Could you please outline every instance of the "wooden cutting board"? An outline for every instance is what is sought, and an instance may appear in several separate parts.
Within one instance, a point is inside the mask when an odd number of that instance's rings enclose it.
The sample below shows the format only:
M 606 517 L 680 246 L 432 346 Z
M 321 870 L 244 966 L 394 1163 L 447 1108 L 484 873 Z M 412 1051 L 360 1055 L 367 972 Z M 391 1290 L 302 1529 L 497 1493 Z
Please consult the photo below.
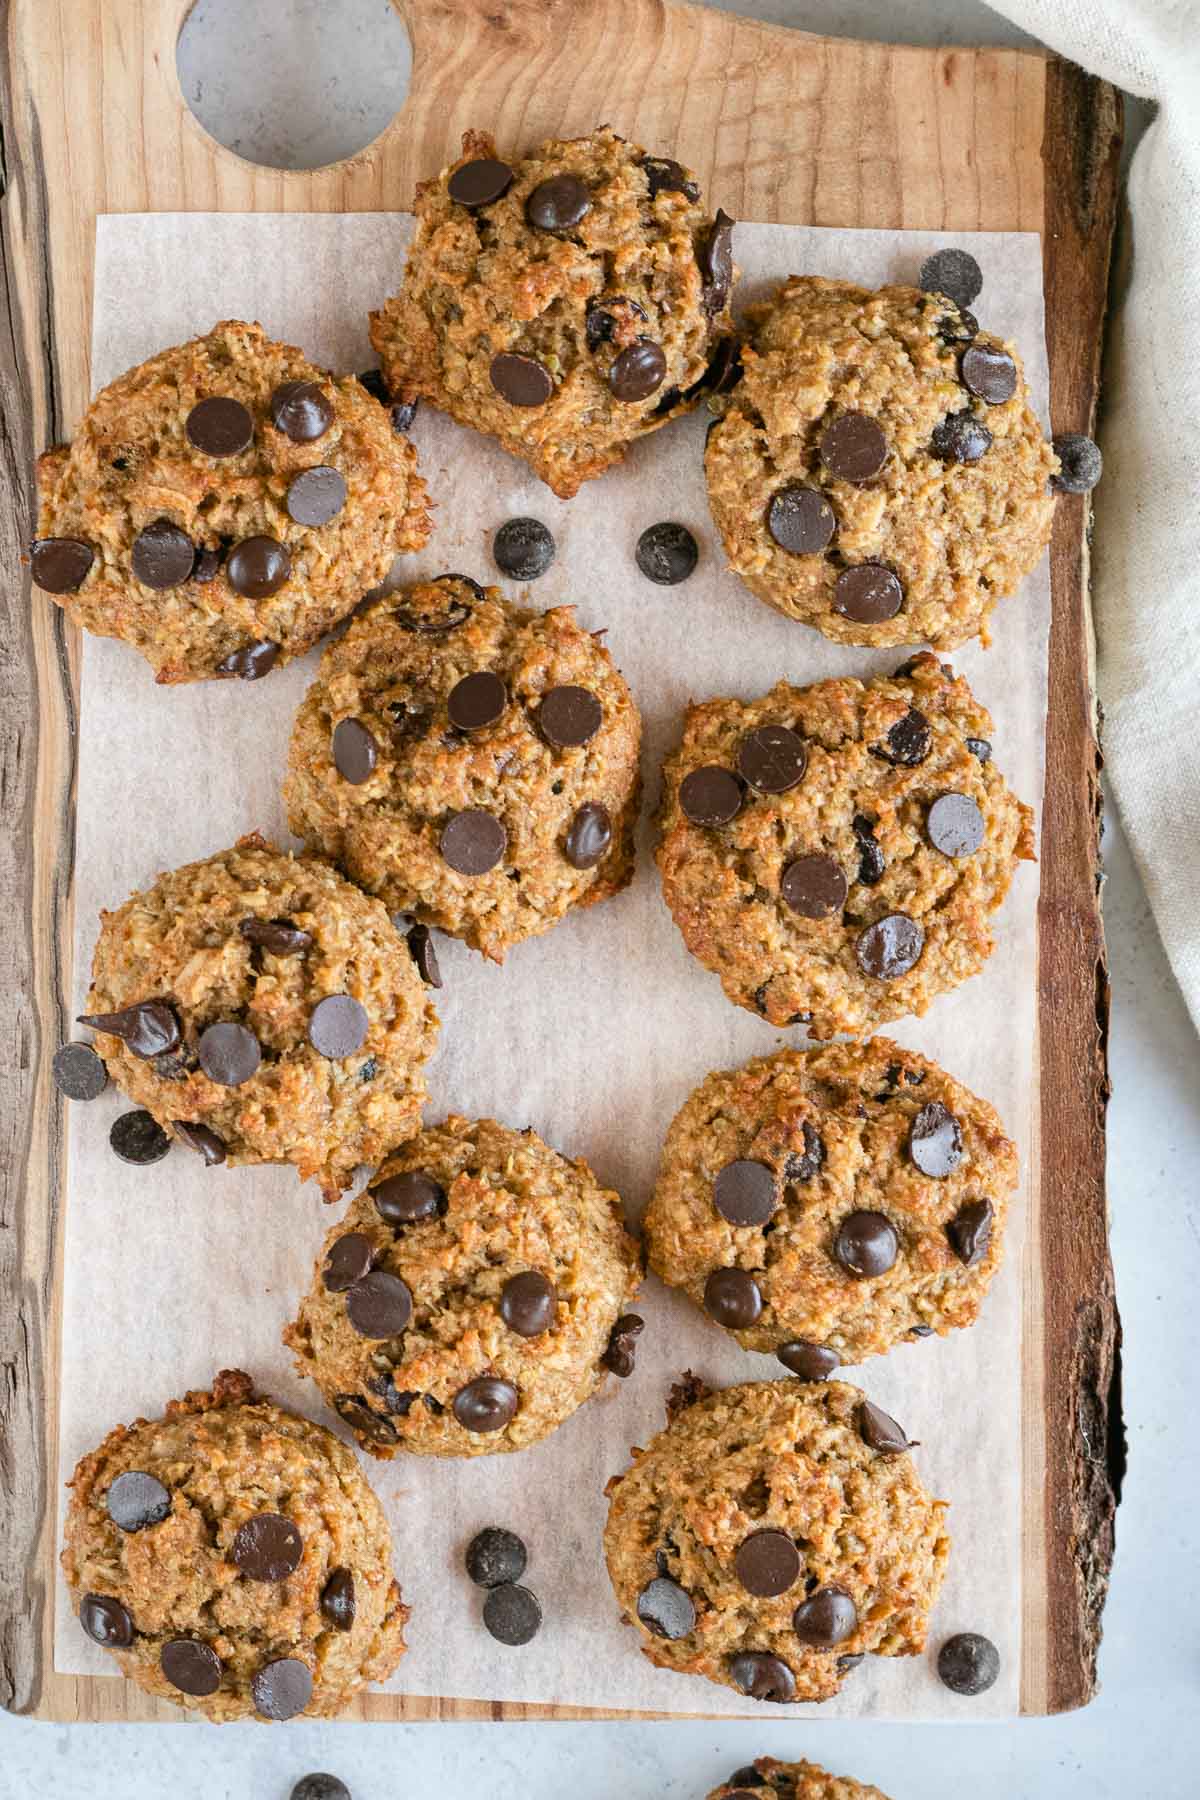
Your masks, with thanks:
M 70 437 L 88 399 L 94 221 L 99 212 L 161 210 L 396 210 L 409 206 L 415 184 L 454 157 L 464 127 L 489 127 L 504 150 L 602 123 L 689 164 L 728 210 L 744 219 L 842 227 L 1026 230 L 1042 233 L 1054 432 L 1091 429 L 1096 404 L 1120 143 L 1120 96 L 1065 62 L 1033 52 L 897 47 L 813 36 L 662 0 L 396 0 L 414 45 L 411 96 L 391 125 L 359 156 L 315 172 L 285 172 L 248 165 L 207 137 L 180 95 L 174 51 L 186 0 L 0 0 L 3 133 L 0 547 L 7 576 L 0 594 L 0 906 L 9 922 L 0 942 L 0 1701 L 9 1709 L 62 1719 L 180 1718 L 121 1679 L 57 1675 L 52 1650 L 64 1113 L 49 1076 L 50 1056 L 69 1031 L 78 644 L 61 611 L 31 596 L 24 554 L 35 512 L 32 464 L 41 448 Z M 1108 983 L 1098 901 L 1099 756 L 1092 686 L 1086 500 L 1062 499 L 1056 509 L 1040 906 L 1040 1148 L 1024 1271 L 1023 1518 L 1022 1708 L 1030 1714 L 1068 1710 L 1091 1698 L 1122 1462 L 1118 1326 L 1107 1240 L 1104 1177 Z M 354 1710 L 368 1719 L 588 1717 L 585 1711 L 366 1694 Z

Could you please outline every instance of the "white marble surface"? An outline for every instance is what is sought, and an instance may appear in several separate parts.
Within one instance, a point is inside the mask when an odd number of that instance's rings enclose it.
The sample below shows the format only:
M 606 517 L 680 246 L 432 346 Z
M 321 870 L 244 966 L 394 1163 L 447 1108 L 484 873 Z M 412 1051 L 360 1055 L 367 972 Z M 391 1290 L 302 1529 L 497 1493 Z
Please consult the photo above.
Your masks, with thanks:
M 1101 1657 L 1102 1693 L 1084 1713 L 1002 1726 L 821 1723 L 379 1727 L 296 1723 L 279 1732 L 258 1727 L 38 1725 L 0 1715 L 0 1800 L 150 1800 L 167 1792 L 199 1800 L 287 1800 L 293 1782 L 312 1768 L 339 1773 L 359 1800 L 392 1800 L 404 1792 L 487 1797 L 518 1791 L 540 1800 L 569 1791 L 576 1800 L 696 1800 L 735 1766 L 765 1751 L 783 1758 L 806 1755 L 883 1787 L 895 1800 L 1193 1800 L 1200 1788 L 1200 1444 L 1192 1419 L 1196 1295 L 1200 1291 L 1200 1085 L 1196 1041 L 1169 974 L 1135 870 L 1116 823 L 1109 823 L 1106 914 L 1113 980 L 1109 1119 L 1113 1255 L 1125 1328 L 1125 1413 L 1130 1466 L 1118 1520 L 1118 1550 Z M 247 155 L 320 162 L 366 142 L 390 116 L 407 80 L 407 46 L 386 50 L 387 0 L 200 0 L 184 55 L 185 78 L 214 131 Z M 742 0 L 735 9 L 817 29 L 927 42 L 1020 42 L 1019 34 L 975 0 Z M 233 54 L 230 27 L 252 27 L 259 49 L 253 59 Z

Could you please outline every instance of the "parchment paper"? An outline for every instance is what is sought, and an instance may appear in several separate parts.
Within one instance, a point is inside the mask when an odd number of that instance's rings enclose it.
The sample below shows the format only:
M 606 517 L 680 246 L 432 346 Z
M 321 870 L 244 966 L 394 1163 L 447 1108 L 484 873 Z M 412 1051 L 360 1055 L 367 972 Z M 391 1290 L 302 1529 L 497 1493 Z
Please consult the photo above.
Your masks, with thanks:
M 973 1718 L 1016 1712 L 1020 1645 L 1020 1277 L 1025 1188 L 1010 1223 L 1006 1264 L 974 1329 L 902 1347 L 847 1372 L 922 1441 L 916 1462 L 931 1490 L 951 1501 L 952 1559 L 924 1658 L 867 1660 L 826 1708 L 766 1708 L 706 1681 L 653 1669 L 618 1616 L 601 1557 L 604 1482 L 662 1425 L 666 1388 L 688 1366 L 716 1385 L 780 1375 L 776 1360 L 747 1354 L 650 1277 L 636 1375 L 595 1398 L 545 1442 L 520 1454 L 458 1462 L 411 1457 L 367 1468 L 394 1525 L 396 1567 L 413 1616 L 395 1688 L 423 1695 L 774 1717 L 797 1710 L 909 1718 L 964 1716 L 933 1673 L 935 1647 L 951 1630 L 981 1629 L 1001 1647 L 1002 1678 L 970 1707 Z M 311 1385 L 297 1379 L 279 1339 L 334 1213 L 288 1169 L 210 1171 L 179 1147 L 150 1169 L 127 1168 L 108 1149 L 108 1126 L 126 1104 L 111 1088 L 97 1103 L 70 1108 L 59 1477 L 116 1422 L 158 1413 L 166 1400 L 230 1365 L 245 1367 L 266 1391 L 340 1429 Z M 442 939 L 441 1045 L 430 1070 L 431 1119 L 453 1110 L 535 1127 L 551 1144 L 586 1158 L 640 1216 L 669 1118 L 701 1077 L 792 1040 L 726 1002 L 717 981 L 689 957 L 661 900 L 644 819 L 638 876 L 628 893 L 518 948 L 500 969 Z M 435 534 L 412 574 L 456 568 L 496 581 L 490 536 L 508 516 L 534 514 L 554 531 L 558 560 L 528 592 L 537 607 L 572 600 L 585 627 L 601 628 L 645 715 L 648 796 L 689 696 L 761 694 L 782 674 L 795 682 L 896 667 L 904 654 L 838 647 L 760 604 L 725 570 L 701 480 L 704 415 L 667 427 L 565 504 L 502 450 L 423 408 L 413 433 L 437 505 Z M 75 1011 L 81 1010 L 100 906 L 113 906 L 164 869 L 218 850 L 252 827 L 286 841 L 279 792 L 291 719 L 317 656 L 260 681 L 157 689 L 144 662 L 121 644 L 87 637 L 83 644 L 76 880 Z M 132 364 L 229 316 L 250 318 L 337 370 L 369 367 L 366 313 L 396 286 L 412 221 L 402 215 L 190 215 L 109 216 L 98 219 L 92 376 L 97 389 Z M 1018 1142 L 1027 1180 L 1036 1076 L 1036 868 L 1019 869 L 986 971 L 894 1032 L 993 1101 Z M 991 651 L 972 644 L 952 659 L 996 716 L 996 760 L 1020 796 L 1041 802 L 1049 585 L 1045 561 L 1018 596 L 999 605 Z M 950 239 L 927 233 L 838 232 L 738 224 L 742 302 L 792 271 L 912 281 L 924 256 Z M 505 1649 L 486 1636 L 460 1554 L 475 1529 L 494 1521 L 523 1533 L 546 1624 L 530 1646 Z M 1042 415 L 1048 397 L 1038 237 L 980 234 L 970 244 L 985 273 L 982 320 L 1021 344 Z M 702 545 L 697 573 L 673 590 L 649 585 L 632 559 L 638 533 L 661 518 L 686 522 Z M 55 1661 L 61 1671 L 108 1673 L 113 1665 L 78 1629 L 60 1585 Z

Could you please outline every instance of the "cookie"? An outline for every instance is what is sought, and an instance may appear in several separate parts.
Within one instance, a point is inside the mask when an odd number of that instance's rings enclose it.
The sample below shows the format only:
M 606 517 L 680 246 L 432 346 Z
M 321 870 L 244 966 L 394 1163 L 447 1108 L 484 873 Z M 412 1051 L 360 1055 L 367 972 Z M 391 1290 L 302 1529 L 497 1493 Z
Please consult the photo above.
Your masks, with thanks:
M 534 614 L 463 576 L 449 575 L 377 598 L 327 650 L 294 724 L 285 792 L 290 828 L 388 906 L 461 938 L 496 962 L 515 944 L 552 926 L 570 909 L 603 900 L 626 886 L 632 876 L 639 787 L 640 719 L 625 682 L 601 642 L 579 626 L 569 605 Z
M 544 1438 L 591 1396 L 609 1371 L 632 1372 L 630 1346 L 642 1322 L 626 1312 L 641 1278 L 639 1252 L 624 1226 L 619 1196 L 601 1187 L 585 1161 L 568 1162 L 533 1133 L 452 1115 L 389 1156 L 326 1239 L 308 1293 L 284 1335 L 301 1373 L 312 1378 L 363 1448 L 384 1459 L 403 1451 L 462 1458 L 519 1450 Z
M 1037 564 L 1049 540 L 1054 503 L 1049 484 L 1059 465 L 1034 413 L 1015 346 L 985 332 L 944 296 L 898 285 L 872 290 L 815 277 L 791 277 L 768 303 L 748 309 L 749 339 L 741 349 L 742 377 L 708 439 L 705 464 L 710 506 L 732 568 L 760 599 L 840 642 L 881 646 L 927 643 L 946 651 L 979 634 L 987 643 L 989 614 Z
M 227 320 L 188 344 L 166 350 L 113 382 L 93 400 L 71 445 L 56 446 L 38 461 L 39 515 L 31 556 L 33 581 L 63 606 L 78 627 L 128 642 L 150 662 L 160 683 L 261 676 L 309 648 L 388 574 L 397 552 L 420 549 L 430 532 L 425 489 L 411 442 L 393 429 L 388 411 L 353 377 L 337 378 L 311 364 L 296 348 L 269 340 L 259 325 Z
M 414 205 L 417 221 L 401 291 L 371 318 L 371 336 L 389 389 L 401 399 L 425 398 L 463 424 L 495 437 L 564 499 L 621 458 L 630 443 L 692 408 L 729 374 L 731 359 L 732 220 L 708 215 L 691 172 L 601 128 L 586 138 L 546 141 L 522 161 L 500 162 L 490 135 L 468 131 L 459 161 L 419 187 Z
M 747 1800 L 747 1796 L 753 1796 L 753 1800 L 888 1800 L 887 1796 L 874 1786 L 865 1785 L 849 1777 L 833 1775 L 808 1760 L 786 1763 L 771 1757 L 760 1757 L 752 1764 L 734 1771 L 727 1781 L 707 1795 L 707 1800 Z
M 838 1043 L 806 1050 L 784 1049 L 732 1071 L 710 1074 L 679 1110 L 668 1131 L 659 1178 L 643 1224 L 651 1268 L 669 1285 L 680 1287 L 747 1350 L 774 1352 L 794 1371 L 812 1379 L 913 1338 L 971 1325 L 1000 1262 L 1009 1198 L 1017 1179 L 1017 1155 L 993 1109 L 928 1060 L 881 1037 L 861 1045 Z
M 778 1381 L 737 1386 L 688 1404 L 607 1488 L 610 1504 L 603 1545 L 622 1618 L 638 1632 L 643 1654 L 660 1667 L 700 1676 L 762 1701 L 819 1701 L 831 1698 L 863 1655 L 897 1656 L 920 1653 L 948 1555 L 944 1503 L 928 1496 L 905 1449 L 871 1447 L 871 1413 L 860 1390 L 840 1382 Z
M 101 920 L 84 1022 L 95 1027 L 97 1048 L 117 1086 L 209 1164 L 292 1163 L 302 1179 L 315 1178 L 330 1201 L 350 1182 L 354 1171 L 418 1129 L 426 1093 L 422 1069 L 436 1042 L 437 1020 L 409 950 L 378 901 L 366 897 L 316 857 L 282 854 L 255 833 L 226 851 L 166 874 Z
M 681 743 L 666 762 L 658 859 L 665 900 L 694 956 L 720 977 L 728 998 L 777 1026 L 805 1022 L 813 1038 L 863 1034 L 883 1022 L 926 1009 L 931 1000 L 979 971 L 995 946 L 989 920 L 1005 897 L 1017 862 L 1034 856 L 1032 812 L 1012 795 L 991 756 L 991 720 L 963 679 L 922 652 L 891 677 L 830 679 L 801 690 L 782 682 L 758 701 L 715 699 L 688 708 Z
M 387 1679 L 404 1653 L 405 1606 L 393 1574 L 389 1525 L 352 1452 L 334 1434 L 257 1396 L 248 1375 L 223 1370 L 209 1392 L 196 1391 L 168 1404 L 163 1417 L 116 1427 L 74 1470 L 61 1559 L 75 1612 L 85 1633 L 113 1654 L 123 1673 L 143 1689 L 217 1722 L 254 1716 L 268 1720 L 334 1715 L 367 1683 Z

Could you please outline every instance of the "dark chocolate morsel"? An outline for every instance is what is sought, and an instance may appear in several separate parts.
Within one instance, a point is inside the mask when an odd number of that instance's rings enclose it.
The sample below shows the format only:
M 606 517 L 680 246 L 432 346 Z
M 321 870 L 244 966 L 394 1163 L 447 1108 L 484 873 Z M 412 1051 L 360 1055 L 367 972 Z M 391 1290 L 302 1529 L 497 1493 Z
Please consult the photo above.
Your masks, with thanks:
M 508 521 L 499 527 L 493 539 L 493 557 L 502 572 L 515 580 L 529 581 L 538 578 L 549 569 L 556 555 L 555 540 L 548 528 L 539 520 L 529 517 L 518 517 Z
M 513 171 L 508 165 L 495 158 L 480 158 L 460 165 L 449 177 L 447 191 L 451 200 L 471 211 L 493 203 L 506 193 L 514 178 Z
M 93 549 L 82 540 L 52 537 L 33 541 L 31 548 L 31 574 L 33 583 L 43 591 L 56 594 L 73 593 L 79 589 L 90 570 L 95 559 Z
M 1051 478 L 1051 489 L 1058 493 L 1081 494 L 1089 492 L 1101 479 L 1103 464 L 1101 451 L 1092 439 L 1082 434 L 1070 433 L 1054 436 L 1052 447 L 1060 462 L 1060 471 Z
M 780 883 L 781 898 L 790 909 L 805 918 L 820 919 L 842 910 L 848 894 L 848 885 L 842 867 L 832 858 L 821 854 L 807 854 L 789 861 L 782 873 Z
M 933 253 L 922 263 L 919 275 L 919 286 L 924 292 L 941 294 L 952 300 L 958 308 L 970 307 L 982 290 L 983 279 L 979 264 L 971 254 L 958 248 L 947 248 Z
M 121 1114 L 112 1125 L 109 1135 L 110 1146 L 121 1160 L 136 1166 L 145 1166 L 161 1160 L 170 1150 L 171 1138 L 158 1124 L 150 1113 L 143 1109 L 135 1109 Z
M 465 1567 L 470 1580 L 477 1586 L 489 1588 L 519 1581 L 527 1566 L 527 1549 L 522 1539 L 512 1531 L 495 1526 L 484 1528 L 473 1537 L 465 1553 Z
M 996 1646 L 982 1634 L 964 1631 L 953 1636 L 941 1646 L 937 1659 L 937 1671 L 942 1682 L 955 1693 L 971 1697 L 981 1694 L 993 1685 L 999 1675 L 1000 1659 Z
M 532 1640 L 542 1624 L 542 1609 L 536 1596 L 526 1587 L 510 1583 L 502 1583 L 490 1589 L 482 1606 L 482 1617 L 485 1628 L 494 1639 L 509 1646 L 521 1646 Z
M 806 1381 L 827 1380 L 841 1364 L 837 1352 L 826 1346 L 800 1340 L 793 1340 L 780 1346 L 776 1353 L 780 1362 L 794 1374 Z
M 226 576 L 234 590 L 245 597 L 258 600 L 273 596 L 285 585 L 291 574 L 291 557 L 286 547 L 271 535 L 259 534 L 240 541 L 230 550 L 226 563 Z
M 791 483 L 778 490 L 772 497 L 767 508 L 767 526 L 771 536 L 782 549 L 793 555 L 814 555 L 824 551 L 832 540 L 836 527 L 836 516 L 824 494 L 818 489 L 798 483 Z
M 666 357 L 660 346 L 648 339 L 643 338 L 628 346 L 618 354 L 609 370 L 608 383 L 614 398 L 623 403 L 634 403 L 642 401 L 657 391 L 664 379 L 667 367 Z
M 262 678 L 273 668 L 279 655 L 281 646 L 273 640 L 257 640 L 233 652 L 217 665 L 216 674 L 252 681 Z
M 761 1292 L 752 1275 L 744 1269 L 731 1267 L 713 1270 L 707 1278 L 704 1293 L 704 1309 L 720 1324 L 731 1330 L 745 1329 L 755 1323 L 762 1311 L 763 1304 Z
M 105 1497 L 106 1508 L 112 1521 L 124 1532 L 131 1533 L 159 1524 L 169 1516 L 172 1504 L 169 1490 L 157 1478 L 143 1471 L 131 1470 L 118 1475 L 110 1484 Z
M 867 1447 L 883 1455 L 898 1455 L 914 1447 L 914 1441 L 908 1439 L 906 1433 L 894 1418 L 868 1400 L 863 1400 L 858 1407 L 857 1421 L 860 1434 Z
M 350 1056 L 361 1048 L 369 1029 L 369 1018 L 366 1010 L 358 1000 L 347 994 L 329 995 L 317 1003 L 309 1017 L 308 1038 L 314 1049 L 327 1058 L 337 1060 Z
M 660 1575 L 648 1583 L 639 1593 L 636 1605 L 639 1620 L 656 1636 L 672 1641 L 685 1637 L 693 1630 L 696 1620 L 696 1610 L 690 1595 L 679 1584 L 667 1577 Z
M 521 354 L 505 352 L 493 356 L 490 366 L 491 385 L 503 400 L 517 407 L 532 408 L 544 405 L 554 392 L 554 382 L 550 372 L 538 359 Z
M 761 1162 L 748 1159 L 737 1159 L 725 1165 L 716 1176 L 712 1187 L 713 1201 L 717 1211 L 731 1224 L 741 1227 L 762 1226 L 776 1210 L 778 1198 L 774 1171 Z
M 131 565 L 134 576 L 145 586 L 164 591 L 183 584 L 191 577 L 195 559 L 195 546 L 188 535 L 166 518 L 159 518 L 141 529 L 134 540 L 131 553 Z
M 331 1573 L 322 1591 L 319 1604 L 322 1613 L 335 1629 L 345 1632 L 352 1628 L 356 1614 L 356 1597 L 353 1573 L 348 1567 L 338 1566 Z
M 296 443 L 314 442 L 329 429 L 334 417 L 333 406 L 321 387 L 311 381 L 295 380 L 282 384 L 272 392 L 269 404 L 272 421 L 276 429 Z
M 639 536 L 635 549 L 635 559 L 640 572 L 648 579 L 658 585 L 676 585 L 690 577 L 697 566 L 699 551 L 696 539 L 687 527 L 671 520 L 648 526 Z
M 940 1179 L 949 1176 L 962 1159 L 963 1151 L 961 1127 L 958 1120 L 941 1101 L 931 1101 L 920 1108 L 913 1120 L 909 1132 L 908 1149 L 911 1160 L 922 1173 L 931 1178 Z
M 159 1660 L 163 1675 L 179 1691 L 193 1697 L 206 1697 L 218 1691 L 221 1681 L 222 1665 L 216 1653 L 208 1644 L 195 1639 L 182 1637 L 169 1640 L 162 1645 Z
M 213 1129 L 199 1122 L 183 1120 L 172 1120 L 171 1124 L 177 1138 L 188 1148 L 201 1156 L 206 1166 L 216 1166 L 225 1162 L 227 1151 L 225 1142 Z
M 984 1259 L 990 1245 L 994 1217 L 993 1206 L 986 1199 L 966 1203 L 946 1226 L 947 1237 L 955 1253 L 965 1266 L 972 1268 Z
M 535 228 L 557 233 L 570 231 L 591 211 L 592 203 L 587 185 L 573 173 L 564 172 L 540 182 L 530 193 L 525 203 L 525 215 L 529 224 Z
M 438 1216 L 446 1211 L 446 1197 L 444 1189 L 433 1177 L 420 1170 L 411 1170 L 392 1176 L 368 1191 L 381 1218 L 392 1226 L 406 1225 Z
M 795 1694 L 795 1679 L 790 1667 L 779 1658 L 766 1652 L 743 1652 L 731 1658 L 728 1666 L 731 1679 L 740 1692 L 749 1697 L 764 1701 L 783 1703 L 791 1701 Z
M 229 1558 L 247 1579 L 262 1582 L 276 1583 L 286 1580 L 299 1567 L 303 1554 L 303 1538 L 295 1523 L 283 1514 L 268 1511 L 253 1515 L 238 1528 L 230 1547 Z
M 858 1210 L 850 1213 L 842 1222 L 835 1237 L 833 1253 L 838 1263 L 851 1274 L 859 1278 L 872 1278 L 886 1273 L 895 1263 L 899 1248 L 898 1235 L 887 1216 L 875 1210 Z
M 858 1625 L 857 1611 L 851 1596 L 835 1584 L 818 1588 L 794 1610 L 792 1622 L 794 1631 L 802 1643 L 818 1649 L 832 1648 L 850 1636 Z
M 65 1098 L 78 1101 L 89 1101 L 98 1097 L 105 1089 L 108 1078 L 104 1062 L 90 1045 L 80 1042 L 70 1042 L 59 1047 L 52 1061 L 52 1074 L 56 1086 Z
M 244 405 L 230 396 L 213 396 L 200 401 L 189 412 L 185 425 L 185 433 L 192 446 L 203 454 L 216 458 L 223 458 L 241 453 L 253 442 L 254 426 L 252 415 Z
M 459 1424 L 472 1433 L 485 1434 L 502 1430 L 516 1414 L 520 1397 L 517 1389 L 508 1381 L 494 1376 L 481 1376 L 465 1384 L 454 1397 L 453 1412 Z
M 312 1697 L 313 1679 L 308 1664 L 296 1658 L 280 1658 L 268 1662 L 256 1671 L 251 1682 L 251 1691 L 256 1711 L 264 1718 L 279 1721 L 287 1720 L 303 1712 Z
M 82 1629 L 93 1641 L 110 1650 L 129 1648 L 133 1641 L 134 1627 L 132 1618 L 125 1606 L 113 1597 L 88 1593 L 83 1596 L 79 1608 L 79 1619 Z

